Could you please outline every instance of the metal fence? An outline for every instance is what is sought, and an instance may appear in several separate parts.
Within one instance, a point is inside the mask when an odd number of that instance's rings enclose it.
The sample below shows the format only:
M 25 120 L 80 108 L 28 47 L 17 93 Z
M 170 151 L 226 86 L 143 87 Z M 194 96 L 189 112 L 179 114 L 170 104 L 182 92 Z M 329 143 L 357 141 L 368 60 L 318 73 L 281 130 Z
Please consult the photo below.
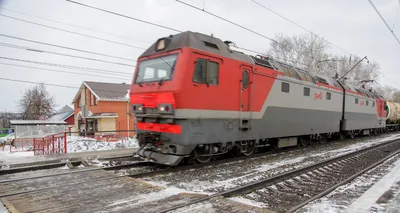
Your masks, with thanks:
M 41 138 L 34 138 L 33 141 L 33 147 L 34 155 L 49 155 L 56 154 L 67 153 L 67 137 L 65 132 L 63 133 L 56 134 L 49 136 L 48 136 Z

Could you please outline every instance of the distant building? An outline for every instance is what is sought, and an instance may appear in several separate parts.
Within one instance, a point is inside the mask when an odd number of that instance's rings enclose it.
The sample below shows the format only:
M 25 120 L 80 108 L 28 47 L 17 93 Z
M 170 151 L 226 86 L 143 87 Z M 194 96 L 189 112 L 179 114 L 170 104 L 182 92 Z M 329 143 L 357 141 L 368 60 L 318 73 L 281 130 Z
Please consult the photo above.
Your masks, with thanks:
M 122 83 L 114 83 L 94 82 L 84 81 L 73 100 L 74 107 L 75 127 L 76 132 L 84 129 L 87 133 L 91 128 L 95 131 L 103 131 L 134 130 L 134 116 L 132 116 L 129 98 L 129 91 L 130 85 Z
M 65 121 L 69 127 L 73 127 L 75 124 L 74 113 L 74 109 L 67 105 L 66 105 L 57 111 L 46 120 L 51 121 Z

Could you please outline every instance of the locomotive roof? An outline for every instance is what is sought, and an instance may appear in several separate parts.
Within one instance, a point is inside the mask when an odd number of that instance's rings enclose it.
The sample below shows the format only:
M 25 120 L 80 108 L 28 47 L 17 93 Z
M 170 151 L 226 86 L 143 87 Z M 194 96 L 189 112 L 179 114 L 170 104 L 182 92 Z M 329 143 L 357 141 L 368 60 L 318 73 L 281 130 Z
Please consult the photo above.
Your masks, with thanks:
M 284 72 L 284 69 L 294 69 L 298 72 L 303 72 L 312 76 L 316 81 L 341 88 L 336 79 L 324 75 L 311 73 L 306 70 L 294 66 L 271 58 L 258 55 L 256 57 L 248 55 L 238 51 L 232 50 L 225 42 L 218 38 L 200 33 L 190 31 L 186 31 L 178 34 L 168 36 L 170 41 L 164 50 L 156 51 L 157 42 L 155 42 L 139 57 L 144 57 L 181 48 L 188 47 L 199 50 L 212 53 L 237 60 L 252 64 L 255 64 L 266 67 Z M 353 87 L 345 83 L 344 82 L 345 89 L 355 90 L 358 92 L 367 96 L 381 97 L 373 91 L 369 91 L 360 87 Z
M 160 51 L 156 51 L 157 42 L 153 43 L 153 45 L 144 52 L 140 57 L 150 56 L 151 55 L 162 52 L 165 52 L 185 47 L 188 47 L 220 55 L 226 57 L 231 58 L 249 63 L 254 64 L 254 63 L 249 56 L 243 53 L 230 49 L 229 46 L 220 39 L 215 37 L 203 34 L 196 32 L 187 31 L 181 33 L 169 36 L 170 42 L 164 50 Z

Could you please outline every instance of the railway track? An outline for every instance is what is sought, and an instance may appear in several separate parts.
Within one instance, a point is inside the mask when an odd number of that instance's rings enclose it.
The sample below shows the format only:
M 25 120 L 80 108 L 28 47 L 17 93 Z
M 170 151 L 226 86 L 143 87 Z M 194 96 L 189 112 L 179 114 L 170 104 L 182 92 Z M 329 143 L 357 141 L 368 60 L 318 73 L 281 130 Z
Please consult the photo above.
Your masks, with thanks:
M 219 197 L 229 197 L 240 196 L 265 204 L 267 209 L 279 212 L 294 212 L 312 201 L 322 197 L 334 190 L 338 187 L 349 182 L 359 176 L 381 164 L 393 157 L 400 155 L 400 140 L 396 140 L 377 145 L 333 158 L 292 171 L 287 172 L 268 178 L 262 179 L 258 181 L 229 190 L 221 192 L 166 209 L 159 212 L 168 212 L 206 201 Z
M 73 199 L 68 196 L 68 193 L 74 193 L 74 190 L 79 190 L 83 186 L 91 185 L 107 192 L 105 189 L 110 187 L 110 181 L 115 185 L 122 184 L 127 189 L 131 188 L 133 178 L 148 177 L 188 169 L 200 168 L 234 161 L 260 157 L 269 155 L 271 152 L 260 153 L 250 156 L 244 156 L 214 161 L 206 164 L 199 164 L 176 167 L 151 167 L 150 171 L 146 171 L 128 175 L 118 176 L 106 171 L 112 171 L 132 167 L 141 167 L 144 165 L 149 165 L 149 162 L 142 162 L 135 164 L 126 164 L 111 166 L 103 168 L 81 168 L 59 174 L 53 174 L 30 177 L 17 178 L 6 180 L 0 180 L 0 198 L 6 206 L 17 207 L 21 212 L 28 211 L 41 211 L 39 207 L 32 207 L 26 203 L 30 203 L 34 201 L 40 203 L 54 193 L 63 192 L 67 197 L 66 199 Z M 165 212 L 210 199 L 216 196 L 222 196 L 226 197 L 240 195 L 245 195 L 259 188 L 263 184 L 257 187 L 242 191 L 238 189 L 231 192 L 219 193 L 181 206 L 177 206 L 163 212 Z M 63 210 L 72 209 L 76 207 L 66 207 L 64 202 L 56 202 L 59 208 Z M 85 199 L 90 203 L 90 199 L 99 200 L 90 193 Z M 286 152 L 289 150 L 281 150 L 277 154 Z M 89 191 L 93 190 L 91 186 L 86 189 Z M 379 146 L 375 146 L 367 149 L 377 148 Z M 48 194 L 44 198 L 42 194 Z M 125 193 L 129 194 L 129 190 Z M 114 192 L 117 194 L 122 192 Z M 133 185 L 137 184 L 136 181 Z

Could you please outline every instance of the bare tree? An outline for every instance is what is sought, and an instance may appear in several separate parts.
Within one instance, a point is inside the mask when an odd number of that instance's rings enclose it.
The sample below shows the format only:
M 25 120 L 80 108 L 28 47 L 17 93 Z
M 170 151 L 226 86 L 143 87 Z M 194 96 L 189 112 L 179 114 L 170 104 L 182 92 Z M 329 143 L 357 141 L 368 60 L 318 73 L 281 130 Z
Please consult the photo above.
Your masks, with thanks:
M 21 114 L 19 113 L 5 112 L 1 112 L 0 115 L 0 128 L 10 128 L 10 120 L 14 120 L 21 119 Z
M 392 87 L 387 85 L 383 86 L 382 86 L 379 85 L 374 87 L 375 91 L 379 94 L 386 100 L 392 100 L 395 92 L 396 92 L 396 89 Z
M 40 84 L 26 91 L 22 97 L 19 102 L 19 106 L 22 112 L 22 119 L 29 120 L 38 120 L 41 118 L 45 118 L 49 116 L 53 113 L 55 104 L 54 102 L 54 98 L 50 96 L 46 89 L 44 84 Z
M 270 47 L 267 52 L 267 55 L 271 56 L 276 59 L 287 63 L 307 70 L 313 73 L 323 74 L 332 77 L 337 74 L 341 77 L 362 58 L 356 57 L 351 58 L 345 55 L 340 56 L 331 54 L 328 52 L 332 47 L 324 40 L 316 35 L 308 34 L 303 34 L 299 36 L 294 36 L 290 37 L 279 34 L 273 38 L 280 43 L 271 42 Z M 364 62 L 357 65 L 346 77 L 346 82 L 353 85 L 359 85 L 362 80 L 376 80 L 380 77 L 379 72 L 380 66 L 376 63 L 364 63 Z
M 394 92 L 392 96 L 392 100 L 395 102 L 400 103 L 400 90 L 399 92 L 398 90 Z

